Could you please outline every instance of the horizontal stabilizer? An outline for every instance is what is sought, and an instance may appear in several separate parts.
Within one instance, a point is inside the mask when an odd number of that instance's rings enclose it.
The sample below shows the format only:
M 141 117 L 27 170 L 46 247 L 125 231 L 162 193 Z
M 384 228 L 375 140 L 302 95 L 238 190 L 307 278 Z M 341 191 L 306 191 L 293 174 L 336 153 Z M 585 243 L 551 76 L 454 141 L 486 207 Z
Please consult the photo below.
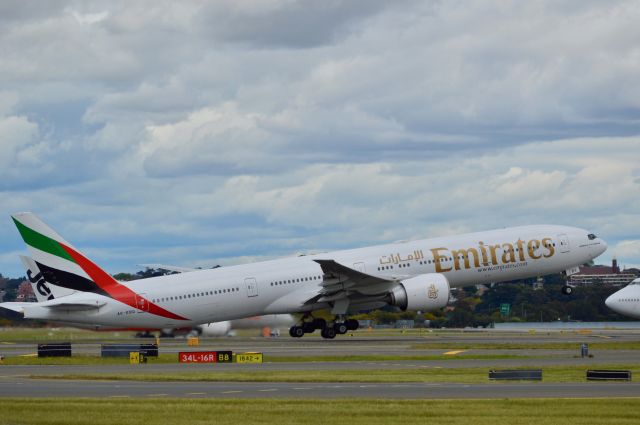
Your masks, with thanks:
M 59 301 L 55 303 L 47 305 L 42 306 L 54 310 L 88 310 L 97 309 L 107 304 L 105 301 L 95 301 L 87 301 L 85 302 L 81 301 L 71 302 Z
M 0 303 L 0 308 L 4 308 L 18 313 L 23 313 L 24 311 L 24 307 L 26 306 L 33 305 L 36 303 L 26 302 L 2 302 L 4 303 Z

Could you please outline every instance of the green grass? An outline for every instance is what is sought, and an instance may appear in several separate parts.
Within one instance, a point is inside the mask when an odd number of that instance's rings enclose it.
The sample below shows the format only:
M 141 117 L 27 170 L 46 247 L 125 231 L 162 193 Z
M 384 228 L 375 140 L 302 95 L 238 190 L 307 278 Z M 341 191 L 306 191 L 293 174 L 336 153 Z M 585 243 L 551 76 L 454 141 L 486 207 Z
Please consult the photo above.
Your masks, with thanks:
M 448 349 L 465 349 L 500 350 L 515 349 L 538 350 L 542 349 L 547 350 L 552 350 L 556 349 L 561 350 L 567 349 L 580 350 L 581 342 L 520 342 L 492 343 L 475 342 L 471 343 L 457 342 L 428 342 L 412 345 L 410 348 L 418 350 L 423 349 L 439 349 L 443 350 Z M 608 342 L 598 342 L 584 341 L 588 343 L 590 350 L 640 350 L 640 341 Z
M 521 399 L 471 400 L 339 400 L 323 401 L 310 399 L 302 400 L 271 399 L 231 400 L 212 399 L 208 400 L 178 399 L 143 400 L 47 399 L 6 399 L 0 399 L 0 424 L 61 424 L 72 425 L 85 424 L 100 425 L 159 424 L 192 425 L 211 424 L 222 425 L 253 424 L 304 425 L 308 424 L 337 425 L 368 425 L 402 423 L 455 425 L 494 425 L 498 424 L 521 425 L 527 424 L 546 425 L 626 425 L 637 424 L 640 407 L 637 399 Z
M 99 341 L 120 340 L 125 339 L 129 340 L 133 338 L 134 332 L 125 331 L 123 332 L 100 332 L 71 328 L 0 328 L 0 344 L 8 344 L 14 342 L 25 342 L 72 341 Z
M 225 382 L 316 382 L 324 383 L 331 382 L 384 383 L 430 382 L 435 383 L 488 383 L 488 368 L 443 368 L 431 367 L 429 368 L 370 369 L 362 370 L 325 370 L 277 371 L 258 371 L 254 370 L 238 371 L 206 371 L 174 373 L 141 373 L 134 370 L 127 374 L 105 373 L 42 375 L 31 375 L 32 379 L 105 380 L 163 381 L 188 382 L 206 382 L 210 381 Z M 600 364 L 602 365 L 556 366 L 543 368 L 543 381 L 548 382 L 585 382 L 585 373 L 587 369 L 616 369 L 631 370 L 636 382 L 640 371 L 640 366 L 636 364 L 630 365 L 620 365 Z

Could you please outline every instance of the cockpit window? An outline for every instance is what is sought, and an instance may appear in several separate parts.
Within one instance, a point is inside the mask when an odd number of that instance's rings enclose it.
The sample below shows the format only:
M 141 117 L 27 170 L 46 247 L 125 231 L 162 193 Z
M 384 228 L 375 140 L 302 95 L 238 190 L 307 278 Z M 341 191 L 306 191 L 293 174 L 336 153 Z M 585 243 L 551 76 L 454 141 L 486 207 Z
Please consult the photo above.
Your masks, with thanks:
M 593 240 L 596 239 L 596 235 L 594 234 L 588 234 L 588 238 L 589 240 Z

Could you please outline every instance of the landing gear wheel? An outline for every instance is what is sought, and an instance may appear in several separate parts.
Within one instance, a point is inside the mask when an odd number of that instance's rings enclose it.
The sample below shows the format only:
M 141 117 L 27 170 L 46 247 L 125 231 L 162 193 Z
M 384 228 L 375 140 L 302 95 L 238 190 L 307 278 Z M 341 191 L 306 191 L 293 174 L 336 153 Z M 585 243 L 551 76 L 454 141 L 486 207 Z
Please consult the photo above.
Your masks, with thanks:
M 308 333 L 313 333 L 316 329 L 313 322 L 305 322 L 302 324 L 302 328 L 305 334 Z
M 291 336 L 295 338 L 299 338 L 303 336 L 305 332 L 304 331 L 302 327 L 298 326 L 292 326 L 289 331 L 290 336 Z
M 562 287 L 562 293 L 565 295 L 571 295 L 573 292 L 573 287 L 568 285 Z
M 312 323 L 315 329 L 319 329 L 321 330 L 325 328 L 326 326 L 326 320 L 321 318 L 312 319 L 314 320 L 310 323 Z
M 327 327 L 321 330 L 321 336 L 326 339 L 334 339 L 336 335 L 336 332 L 333 327 Z
M 345 322 L 341 323 L 335 323 L 333 329 L 334 329 L 336 334 L 345 334 L 348 330 L 348 328 Z
M 357 330 L 359 327 L 359 323 L 357 320 L 353 319 L 349 319 L 345 321 L 345 325 L 346 324 L 348 330 L 352 330 L 350 331 Z

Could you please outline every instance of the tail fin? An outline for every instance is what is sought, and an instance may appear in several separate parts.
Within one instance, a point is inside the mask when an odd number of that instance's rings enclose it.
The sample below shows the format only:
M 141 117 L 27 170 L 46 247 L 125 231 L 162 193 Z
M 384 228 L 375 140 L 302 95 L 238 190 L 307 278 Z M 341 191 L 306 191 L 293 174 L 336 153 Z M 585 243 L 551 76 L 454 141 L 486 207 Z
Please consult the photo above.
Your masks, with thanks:
M 91 292 L 109 297 L 135 308 L 168 318 L 182 320 L 188 320 L 152 303 L 126 286 L 119 283 L 111 276 L 77 250 L 57 233 L 32 213 L 19 213 L 11 216 L 29 250 L 33 259 L 46 281 L 56 286 L 84 292 Z
M 39 303 L 42 302 L 69 295 L 75 292 L 74 290 L 53 285 L 47 282 L 43 276 L 39 268 L 33 259 L 29 257 L 20 255 L 20 258 L 25 268 L 27 277 L 31 284 L 34 292 Z
M 46 281 L 54 285 L 74 290 L 97 293 L 108 296 L 107 287 L 112 286 L 116 281 L 76 250 L 69 243 L 32 213 L 22 213 L 11 216 L 29 250 L 33 259 Z

